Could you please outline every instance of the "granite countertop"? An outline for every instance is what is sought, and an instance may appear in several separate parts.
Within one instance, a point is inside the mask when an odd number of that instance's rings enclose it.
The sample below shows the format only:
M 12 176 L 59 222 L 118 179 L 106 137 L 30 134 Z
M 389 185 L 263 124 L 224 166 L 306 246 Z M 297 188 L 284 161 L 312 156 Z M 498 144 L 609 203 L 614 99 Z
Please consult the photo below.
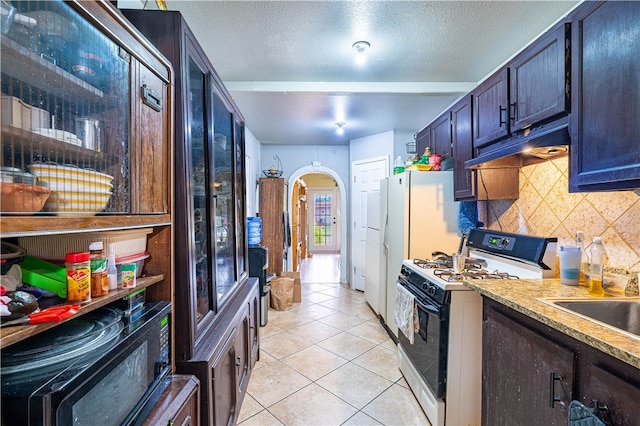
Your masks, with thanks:
M 479 293 L 576 339 L 599 350 L 640 369 L 640 338 L 634 338 L 601 325 L 564 311 L 538 300 L 546 298 L 588 298 L 587 287 L 561 285 L 559 279 L 551 278 L 549 279 L 521 279 L 516 282 L 501 280 L 466 280 L 463 284 Z M 614 297 L 640 300 L 637 296 L 627 296 L 621 294 Z

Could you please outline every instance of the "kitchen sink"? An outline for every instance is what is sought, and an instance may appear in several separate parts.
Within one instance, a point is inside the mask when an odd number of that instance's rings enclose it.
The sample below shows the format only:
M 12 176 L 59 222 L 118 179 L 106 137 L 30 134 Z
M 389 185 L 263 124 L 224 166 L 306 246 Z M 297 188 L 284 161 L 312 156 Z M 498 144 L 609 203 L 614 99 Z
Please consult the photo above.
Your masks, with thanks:
M 640 339 L 640 299 L 590 299 L 538 299 L 560 309 L 620 331 Z

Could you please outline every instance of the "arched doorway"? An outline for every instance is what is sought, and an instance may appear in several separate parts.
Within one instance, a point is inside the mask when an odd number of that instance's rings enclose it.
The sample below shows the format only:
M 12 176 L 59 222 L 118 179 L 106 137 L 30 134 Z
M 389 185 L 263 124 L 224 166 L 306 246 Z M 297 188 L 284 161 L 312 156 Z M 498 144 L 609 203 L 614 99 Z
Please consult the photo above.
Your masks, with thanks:
M 324 166 L 309 166 L 300 168 L 291 174 L 288 181 L 288 198 L 290 205 L 294 205 L 292 201 L 294 184 L 296 180 L 307 174 L 318 173 L 325 174 L 333 178 L 337 184 L 340 197 L 339 205 L 340 241 L 339 245 L 340 259 L 340 283 L 348 283 L 347 272 L 347 216 L 347 199 L 345 183 L 335 170 Z M 296 249 L 289 246 L 287 256 L 287 265 L 288 269 L 292 269 L 292 255 L 291 250 Z M 292 223 L 291 211 L 289 211 L 289 222 Z

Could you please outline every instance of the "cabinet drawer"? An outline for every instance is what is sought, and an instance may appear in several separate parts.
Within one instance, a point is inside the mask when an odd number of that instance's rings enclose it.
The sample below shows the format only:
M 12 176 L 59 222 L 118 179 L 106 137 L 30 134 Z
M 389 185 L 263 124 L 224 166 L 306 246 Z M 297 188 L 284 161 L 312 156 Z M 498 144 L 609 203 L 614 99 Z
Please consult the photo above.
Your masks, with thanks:
M 160 426 L 164 425 L 187 426 L 199 426 L 198 410 L 199 396 L 199 381 L 194 375 L 175 375 L 167 379 L 170 383 L 160 397 L 143 423 L 146 426 Z

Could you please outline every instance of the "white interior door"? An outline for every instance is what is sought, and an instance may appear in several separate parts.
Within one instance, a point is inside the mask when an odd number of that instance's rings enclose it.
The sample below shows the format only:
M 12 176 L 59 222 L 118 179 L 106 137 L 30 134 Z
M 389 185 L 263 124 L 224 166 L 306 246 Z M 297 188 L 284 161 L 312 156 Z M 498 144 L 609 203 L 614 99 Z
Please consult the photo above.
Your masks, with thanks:
M 351 242 L 352 252 L 351 261 L 352 265 L 351 282 L 351 288 L 354 289 L 364 291 L 365 287 L 365 278 L 364 274 L 365 268 L 366 240 L 367 210 L 367 193 L 380 190 L 380 180 L 388 176 L 389 164 L 389 157 L 379 157 L 374 158 L 352 162 L 352 184 L 351 209 L 352 227 Z
M 337 188 L 313 188 L 308 191 L 307 197 L 308 205 L 308 245 L 310 253 L 325 252 L 337 252 L 340 240 L 340 229 L 338 217 L 339 194 Z

